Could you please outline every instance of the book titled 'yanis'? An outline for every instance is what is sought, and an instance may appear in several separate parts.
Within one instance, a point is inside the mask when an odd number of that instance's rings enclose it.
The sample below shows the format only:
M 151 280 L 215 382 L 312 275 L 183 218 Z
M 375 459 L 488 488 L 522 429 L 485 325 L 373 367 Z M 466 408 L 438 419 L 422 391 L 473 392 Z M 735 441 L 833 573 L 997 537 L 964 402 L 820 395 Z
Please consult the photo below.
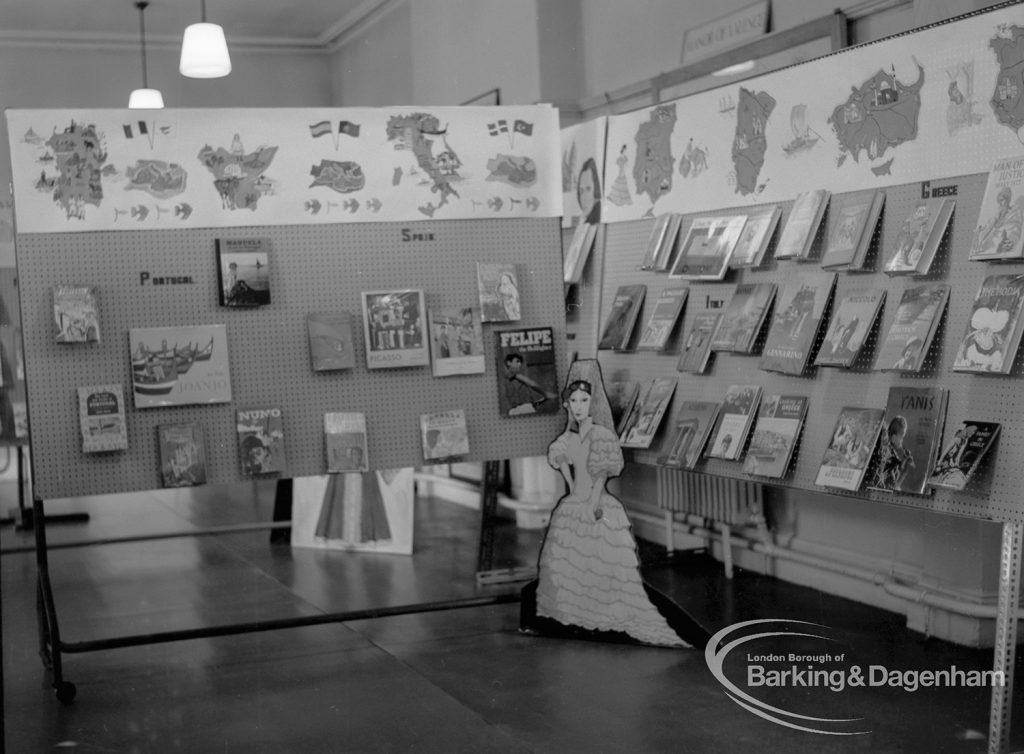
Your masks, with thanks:
M 886 406 L 885 423 L 868 474 L 867 487 L 884 491 L 923 494 L 927 491 L 926 482 L 931 472 L 938 452 L 944 424 L 949 391 L 945 388 L 901 386 L 890 387 Z

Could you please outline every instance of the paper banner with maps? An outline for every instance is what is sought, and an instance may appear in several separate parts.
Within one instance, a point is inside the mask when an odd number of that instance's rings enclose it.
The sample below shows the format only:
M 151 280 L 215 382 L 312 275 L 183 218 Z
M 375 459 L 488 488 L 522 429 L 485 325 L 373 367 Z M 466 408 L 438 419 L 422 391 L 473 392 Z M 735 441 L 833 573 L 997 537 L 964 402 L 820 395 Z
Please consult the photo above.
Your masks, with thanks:
M 7 110 L 18 233 L 136 230 L 201 227 L 559 216 L 563 208 L 559 166 L 559 127 L 557 110 L 547 105 L 513 107 L 452 107 L 285 109 L 53 110 Z
M 985 172 L 999 159 L 1024 153 L 1024 15 L 1020 4 L 858 47 L 758 77 L 608 119 L 603 222 L 634 220 L 667 212 L 693 212 L 790 200 L 802 191 L 820 188 L 842 192 Z
M 592 225 L 600 222 L 601 199 L 603 192 L 605 169 L 605 143 L 607 118 L 603 116 L 565 128 L 561 132 L 563 212 L 562 227 L 574 227 L 581 216 Z

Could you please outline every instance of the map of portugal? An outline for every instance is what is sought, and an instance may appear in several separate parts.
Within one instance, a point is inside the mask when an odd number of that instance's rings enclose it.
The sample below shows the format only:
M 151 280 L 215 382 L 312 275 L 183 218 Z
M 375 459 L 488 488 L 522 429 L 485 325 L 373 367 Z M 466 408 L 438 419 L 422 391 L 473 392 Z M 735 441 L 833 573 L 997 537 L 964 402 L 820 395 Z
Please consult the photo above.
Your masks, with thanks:
M 753 193 L 756 189 L 758 177 L 764 162 L 767 144 L 765 133 L 765 127 L 770 116 L 776 105 L 776 100 L 764 91 L 755 94 L 741 87 L 739 93 L 736 130 L 732 147 L 732 156 L 736 179 L 736 191 L 744 195 Z
M 840 145 L 840 156 L 836 165 L 841 166 L 849 155 L 857 162 L 861 151 L 865 150 L 870 160 L 881 158 L 889 148 L 894 148 L 917 137 L 921 102 L 920 93 L 925 81 L 924 68 L 916 61 L 918 72 L 917 81 L 909 85 L 899 81 L 893 72 L 879 71 L 858 88 L 854 88 L 845 102 L 835 107 L 829 119 Z
M 676 121 L 676 107 L 674 103 L 656 107 L 651 111 L 649 121 L 639 125 L 635 138 L 637 149 L 633 172 L 638 194 L 647 194 L 653 204 L 661 195 L 669 192 L 672 188 L 673 164 L 670 141 Z
M 999 68 L 995 90 L 990 102 L 998 122 L 1012 129 L 1021 137 L 1021 130 L 1024 125 L 1024 27 L 1012 25 L 1000 29 L 1000 35 L 990 39 L 989 46 L 995 53 Z
M 204 146 L 198 154 L 198 160 L 213 174 L 215 187 L 221 199 L 223 209 L 235 210 L 241 208 L 255 211 L 261 195 L 268 190 L 264 174 L 276 155 L 277 147 L 260 147 L 255 151 L 246 153 L 238 135 L 235 136 L 230 150 L 220 147 L 216 149 L 208 145 Z

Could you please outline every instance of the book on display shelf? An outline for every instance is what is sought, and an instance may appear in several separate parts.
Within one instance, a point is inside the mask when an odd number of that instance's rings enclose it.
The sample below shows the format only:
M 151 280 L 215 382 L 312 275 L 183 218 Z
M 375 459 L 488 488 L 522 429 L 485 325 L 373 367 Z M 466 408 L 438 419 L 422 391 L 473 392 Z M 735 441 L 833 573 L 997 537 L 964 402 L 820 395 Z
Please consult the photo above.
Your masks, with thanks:
M 735 247 L 729 265 L 734 268 L 742 268 L 746 267 L 755 268 L 760 266 L 777 228 L 781 217 L 781 208 L 777 205 L 772 205 L 767 207 L 752 211 L 748 214 L 746 222 Z
M 758 410 L 757 417 L 744 462 L 743 471 L 748 474 L 781 479 L 786 473 L 806 418 L 808 399 L 804 396 L 772 394 L 764 397 Z
M 1024 189 L 1024 154 L 995 161 L 989 174 L 984 195 L 978 217 L 978 223 L 972 235 L 972 242 L 968 257 L 972 261 L 1014 261 L 1024 258 Z
M 830 212 L 832 229 L 828 237 L 820 265 L 826 269 L 844 269 L 859 270 L 863 269 L 871 243 L 874 237 L 885 201 L 885 192 L 880 190 L 868 192 L 861 192 L 850 196 L 833 198 Z
M 367 428 L 365 414 L 357 412 L 326 412 L 324 416 L 324 430 L 325 450 L 328 473 L 364 472 L 369 470 L 367 439 Z
M 947 284 L 925 284 L 904 290 L 892 321 L 879 348 L 873 368 L 877 371 L 919 372 L 923 366 L 949 297 L 951 287 Z
M 99 318 L 96 291 L 95 286 L 59 285 L 52 288 L 52 299 L 56 342 L 61 344 L 93 342 L 100 342 Z
M 884 288 L 859 288 L 848 291 L 840 296 L 833 309 L 827 329 L 814 361 L 815 365 L 849 368 L 853 365 L 861 352 L 869 335 L 872 331 L 882 309 L 887 294 Z
M 730 385 L 720 408 L 710 446 L 707 452 L 708 457 L 730 460 L 737 460 L 741 457 L 756 416 L 763 391 L 761 385 Z
M 932 387 L 892 386 L 889 390 L 883 427 L 868 471 L 866 484 L 868 488 L 892 492 L 927 494 L 927 481 L 932 472 L 939 450 L 945 419 L 949 393 L 948 389 Z
M 639 381 L 631 380 L 613 380 L 606 383 L 606 391 L 616 435 L 620 436 L 627 420 L 639 397 L 641 386 Z
M 728 351 L 738 353 L 751 353 L 768 315 L 776 295 L 777 287 L 775 283 L 742 283 L 737 286 L 733 296 L 722 315 L 722 319 L 711 345 L 713 351 Z
M 695 316 L 686 336 L 677 366 L 677 371 L 699 374 L 706 370 L 712 350 L 711 346 L 722 318 L 722 313 L 716 312 L 703 312 Z
M 307 330 L 312 370 L 317 371 L 334 371 L 354 368 L 356 361 L 354 345 L 351 313 L 344 311 L 334 312 L 311 312 L 307 314 Z
M 802 261 L 809 259 L 813 251 L 815 239 L 818 233 L 829 202 L 830 191 L 819 189 L 800 193 L 796 198 L 784 226 L 774 255 L 775 259 L 794 259 Z
M 126 417 L 123 386 L 119 383 L 96 386 L 78 387 L 80 428 L 82 437 L 82 451 L 86 453 L 102 452 L 127 449 L 128 445 L 126 425 Z
M 662 446 L 667 450 L 664 454 L 658 457 L 657 462 L 662 465 L 678 468 L 691 469 L 695 468 L 702 454 L 716 422 L 720 407 L 718 403 L 709 401 L 685 401 L 680 406 L 674 419 L 669 441 Z
M 730 216 L 699 216 L 693 220 L 681 244 L 671 268 L 670 277 L 691 280 L 722 280 L 728 269 L 731 257 L 746 221 L 746 215 L 732 215 Z
M 963 490 L 975 475 L 979 467 L 997 440 L 1002 426 L 998 423 L 986 421 L 964 420 L 941 451 L 931 475 L 927 481 L 930 486 L 959 490 Z
M 556 369 L 553 328 L 548 327 L 495 331 L 495 349 L 499 410 L 501 415 L 510 417 L 527 415 L 555 413 L 560 410 L 559 391 Z
M 482 263 L 477 263 L 477 282 L 482 322 L 496 322 L 519 321 L 521 317 L 521 300 L 519 286 L 518 266 L 513 263 Z
M 218 263 L 219 302 L 222 307 L 255 307 L 268 305 L 271 301 L 269 248 L 271 239 L 262 237 L 252 238 L 217 238 L 215 244 Z
M 563 269 L 563 282 L 567 284 L 574 284 L 580 281 L 590 255 L 597 233 L 597 225 L 585 222 L 581 219 L 575 229 L 569 246 L 566 252 Z
M 642 331 L 637 350 L 664 351 L 668 345 L 671 336 L 675 329 L 686 301 L 689 290 L 687 287 L 671 287 L 663 290 L 656 299 L 651 313 Z
M 441 461 L 468 454 L 470 450 L 465 413 L 463 409 L 446 411 L 420 415 L 420 423 L 423 457 L 424 461 Z
M 482 328 L 478 309 L 470 305 L 455 309 L 429 310 L 428 315 L 431 343 L 430 353 L 433 377 L 443 377 L 456 375 L 485 373 L 485 363 Z
M 820 331 L 824 315 L 831 301 L 836 282 L 836 274 L 831 272 L 803 272 L 790 277 L 777 295 L 775 311 L 759 364 L 760 369 L 801 376 L 806 368 Z
M 631 339 L 636 322 L 642 307 L 646 293 L 646 286 L 641 284 L 632 284 L 617 287 L 598 345 L 598 349 L 607 350 L 627 350 Z
M 193 486 L 205 484 L 207 478 L 205 437 L 202 425 L 196 422 L 179 423 L 158 425 L 157 429 L 158 445 L 162 486 L 166 488 Z
M 845 406 L 841 410 L 815 479 L 816 485 L 851 491 L 859 490 L 874 451 L 882 426 L 885 413 L 884 409 Z
M 367 367 L 371 369 L 425 366 L 429 363 L 428 333 L 423 289 L 399 290 L 362 292 L 364 333 Z
M 242 476 L 249 477 L 284 472 L 287 468 L 282 410 L 278 407 L 240 409 L 236 411 L 238 443 Z
M 939 247 L 949 225 L 955 206 L 955 199 L 940 197 L 934 197 L 918 201 L 904 220 L 898 233 L 892 249 L 883 265 L 883 271 L 890 275 L 924 275 L 929 272 Z
M 134 328 L 129 330 L 129 347 L 132 366 L 132 381 L 134 404 L 137 409 L 181 405 L 223 403 L 231 402 L 232 398 L 226 325 L 211 325 Z
M 665 271 L 671 262 L 672 252 L 676 245 L 677 238 L 682 219 L 682 215 L 678 213 L 664 213 L 656 218 L 648 239 L 644 257 L 640 266 L 642 270 Z
M 1024 274 L 998 274 L 987 276 L 980 285 L 975 297 L 965 331 L 957 350 L 952 367 L 953 371 L 998 374 L 1008 374 L 1012 368 L 1024 330 Z
M 677 378 L 654 378 L 645 393 L 642 401 L 638 401 L 639 409 L 636 413 L 636 420 L 631 425 L 627 425 L 620 439 L 621 447 L 634 448 L 649 448 L 660 425 L 677 386 Z

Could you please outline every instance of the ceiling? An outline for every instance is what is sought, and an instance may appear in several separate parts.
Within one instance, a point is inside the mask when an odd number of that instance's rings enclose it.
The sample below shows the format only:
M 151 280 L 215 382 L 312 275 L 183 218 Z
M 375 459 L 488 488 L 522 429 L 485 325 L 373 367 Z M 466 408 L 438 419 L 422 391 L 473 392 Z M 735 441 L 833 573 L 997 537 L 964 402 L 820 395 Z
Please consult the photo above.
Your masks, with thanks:
M 328 48 L 347 32 L 366 22 L 392 3 L 387 0 L 206 0 L 207 21 L 222 25 L 229 44 L 282 47 Z M 0 43 L 10 44 L 69 43 L 98 44 L 139 44 L 139 12 L 132 0 L 0 0 Z M 201 0 L 151 0 L 144 11 L 147 45 L 179 44 L 184 26 L 201 20 Z

